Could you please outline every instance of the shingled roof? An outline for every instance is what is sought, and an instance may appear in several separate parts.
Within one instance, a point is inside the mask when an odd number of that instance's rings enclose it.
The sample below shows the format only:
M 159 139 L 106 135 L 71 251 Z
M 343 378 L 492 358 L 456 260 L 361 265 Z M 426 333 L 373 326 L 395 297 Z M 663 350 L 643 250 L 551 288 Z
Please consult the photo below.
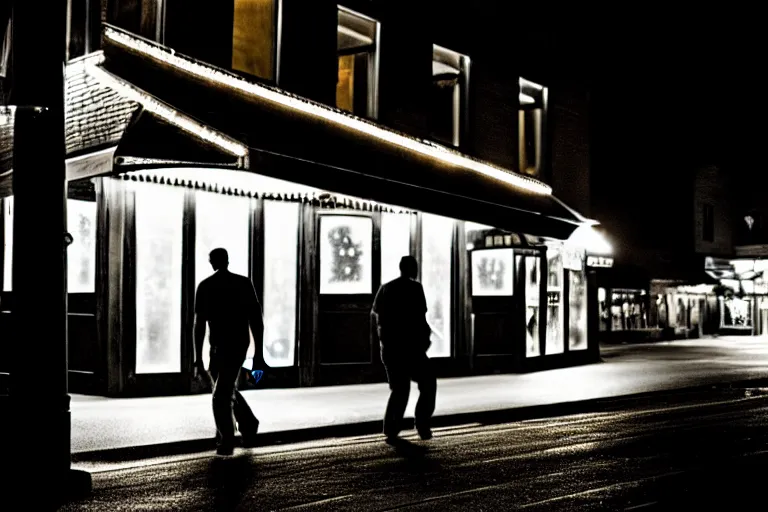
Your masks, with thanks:
M 120 93 L 101 83 L 85 71 L 89 60 L 100 58 L 98 53 L 68 64 L 66 74 L 66 145 L 67 155 L 106 146 L 117 144 L 128 125 L 134 113 L 140 108 L 139 104 L 123 97 Z
M 100 54 L 94 54 L 71 62 L 67 65 L 65 82 L 66 148 L 68 156 L 117 144 L 120 140 L 134 114 L 141 106 L 136 102 L 125 98 L 119 93 L 86 73 L 86 65 L 92 61 L 100 58 Z M 9 120 L 0 124 L 0 174 L 12 168 L 13 149 L 13 128 L 12 115 Z
M 13 123 L 9 120 L 5 122 L 0 122 L 0 175 L 10 169 L 12 165 L 13 130 Z M 0 113 L 0 116 L 10 118 L 10 115 L 5 115 Z M 0 105 L 0 111 L 4 108 Z

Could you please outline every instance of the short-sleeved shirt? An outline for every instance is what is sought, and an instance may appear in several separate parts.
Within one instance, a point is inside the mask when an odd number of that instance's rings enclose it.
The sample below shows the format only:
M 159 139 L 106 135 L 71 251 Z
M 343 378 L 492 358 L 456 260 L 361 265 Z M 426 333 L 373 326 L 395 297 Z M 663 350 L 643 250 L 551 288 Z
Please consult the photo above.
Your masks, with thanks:
M 199 321 L 207 321 L 210 329 L 210 341 L 212 347 L 222 347 L 226 346 L 239 347 L 244 343 L 250 343 L 249 320 L 253 318 L 261 321 L 261 308 L 252 283 L 247 277 L 232 273 L 226 270 L 220 270 L 201 282 L 197 290 L 195 302 L 195 312 Z
M 375 297 L 372 310 L 376 314 L 380 341 L 385 346 L 394 346 L 402 344 L 411 343 L 415 340 L 423 342 L 429 338 L 429 327 L 426 321 L 427 303 L 422 285 L 417 281 L 402 276 L 381 286 Z

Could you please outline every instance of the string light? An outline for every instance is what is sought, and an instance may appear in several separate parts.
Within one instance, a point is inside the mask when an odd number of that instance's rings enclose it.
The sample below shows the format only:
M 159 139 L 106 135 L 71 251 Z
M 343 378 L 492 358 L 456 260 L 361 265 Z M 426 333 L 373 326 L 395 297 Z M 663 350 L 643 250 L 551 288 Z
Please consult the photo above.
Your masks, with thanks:
M 86 69 L 88 74 L 102 83 L 117 91 L 125 97 L 138 103 L 146 110 L 158 116 L 177 127 L 213 144 L 236 156 L 243 158 L 248 155 L 248 148 L 240 143 L 192 119 L 152 97 L 143 91 L 121 80 L 98 66 L 88 66 Z
M 427 141 L 418 139 L 384 128 L 376 124 L 329 107 L 288 93 L 276 88 L 248 81 L 238 76 L 200 63 L 178 55 L 174 51 L 132 36 L 110 27 L 105 27 L 104 37 L 116 44 L 124 47 L 203 79 L 210 80 L 249 95 L 257 96 L 261 98 L 372 136 L 387 142 L 442 161 L 449 164 L 468 169 L 519 188 L 542 195 L 552 195 L 551 187 L 541 182 L 474 159 L 446 147 Z

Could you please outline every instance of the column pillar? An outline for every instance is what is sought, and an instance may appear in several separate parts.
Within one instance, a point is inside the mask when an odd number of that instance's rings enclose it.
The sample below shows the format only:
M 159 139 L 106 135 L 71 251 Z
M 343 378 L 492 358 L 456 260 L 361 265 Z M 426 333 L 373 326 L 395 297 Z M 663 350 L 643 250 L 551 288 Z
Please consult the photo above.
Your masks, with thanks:
M 13 6 L 13 95 L 11 101 L 19 107 L 15 119 L 13 178 L 14 207 L 13 278 L 14 307 L 12 312 L 13 336 L 10 371 L 11 431 L 12 464 L 7 467 L 13 481 L 11 489 L 31 508 L 47 509 L 61 502 L 67 494 L 90 489 L 90 474 L 71 471 L 70 442 L 70 398 L 68 393 L 66 262 L 66 190 L 64 116 L 64 63 L 66 46 L 67 2 L 55 2 L 45 5 L 45 16 L 40 15 L 41 3 L 27 0 L 16 0 Z

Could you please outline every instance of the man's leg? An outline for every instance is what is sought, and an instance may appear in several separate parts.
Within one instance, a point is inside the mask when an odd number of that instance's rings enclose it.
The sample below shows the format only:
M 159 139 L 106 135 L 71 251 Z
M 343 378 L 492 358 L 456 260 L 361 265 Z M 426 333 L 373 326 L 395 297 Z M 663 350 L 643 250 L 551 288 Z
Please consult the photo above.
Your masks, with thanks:
M 259 425 L 259 421 L 252 411 L 245 398 L 235 388 L 234 395 L 234 415 L 238 425 L 238 429 L 243 439 L 244 447 L 253 446 L 255 443 L 255 437 L 258 431 Z
M 390 389 L 391 391 L 385 414 L 383 427 L 384 433 L 389 441 L 397 437 L 402 429 L 403 418 L 408 401 L 410 390 L 410 377 L 400 361 L 385 361 L 385 367 Z
M 418 383 L 419 395 L 415 410 L 415 422 L 417 430 L 421 438 L 426 440 L 432 438 L 431 427 L 431 419 L 435 409 L 436 399 L 436 377 L 430 360 L 426 354 L 423 354 L 414 361 L 414 371 L 413 378 Z
M 230 454 L 234 451 L 235 429 L 233 414 L 233 407 L 235 396 L 236 379 L 239 375 L 240 365 L 226 364 L 229 362 L 219 360 L 212 363 L 214 381 L 212 401 L 214 417 L 219 436 L 219 446 L 217 450 L 219 454 Z

